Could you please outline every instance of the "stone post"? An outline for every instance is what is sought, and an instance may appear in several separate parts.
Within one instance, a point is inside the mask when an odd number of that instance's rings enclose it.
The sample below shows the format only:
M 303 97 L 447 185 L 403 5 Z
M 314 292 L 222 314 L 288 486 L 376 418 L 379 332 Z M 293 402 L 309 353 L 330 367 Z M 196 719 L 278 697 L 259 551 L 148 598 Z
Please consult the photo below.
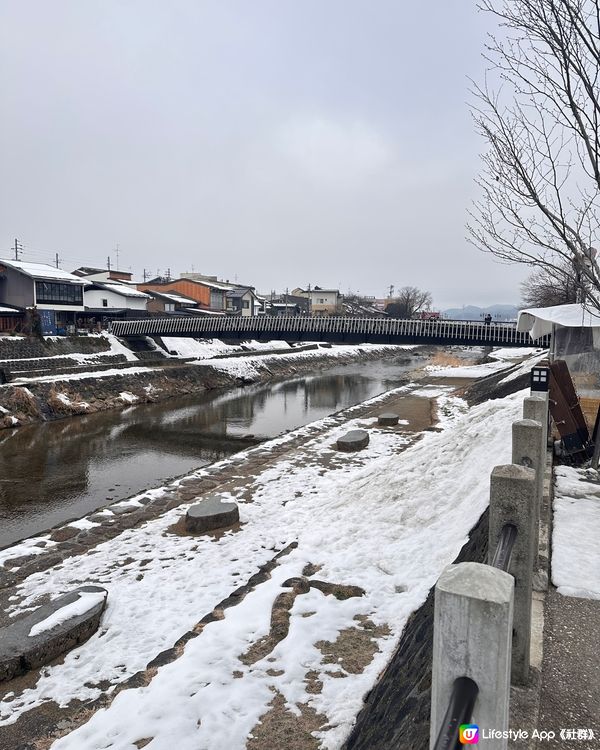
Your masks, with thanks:
M 454 681 L 459 677 L 465 676 L 475 681 L 479 690 L 471 721 L 480 726 L 480 736 L 485 729 L 508 730 L 511 656 L 511 638 L 513 619 L 513 577 L 507 573 L 483 564 L 468 562 L 447 567 L 438 580 L 435 591 L 434 632 L 430 740 L 430 748 L 434 747 L 450 698 Z M 486 738 L 484 746 L 490 750 L 506 750 L 507 740 Z
M 548 416 L 549 396 L 548 392 L 537 392 L 527 397 L 523 400 L 523 419 L 529 419 L 537 421 L 542 424 L 542 442 L 544 454 L 547 450 L 548 430 Z
M 542 505 L 546 452 L 542 447 L 543 427 L 542 423 L 532 420 L 524 419 L 512 423 L 512 463 L 532 468 L 535 472 L 536 478 L 535 513 L 533 547 L 533 569 L 537 569 L 537 563 L 539 551 L 539 529 Z
M 489 530 L 489 555 L 491 561 L 503 528 L 507 524 L 513 524 L 517 530 L 517 536 L 513 547 L 509 571 L 514 577 L 515 586 L 514 595 L 514 614 L 512 656 L 512 683 L 526 683 L 529 676 L 532 587 L 532 579 L 534 559 L 534 536 L 536 488 L 536 477 L 533 469 L 512 464 L 494 467 L 491 476 Z

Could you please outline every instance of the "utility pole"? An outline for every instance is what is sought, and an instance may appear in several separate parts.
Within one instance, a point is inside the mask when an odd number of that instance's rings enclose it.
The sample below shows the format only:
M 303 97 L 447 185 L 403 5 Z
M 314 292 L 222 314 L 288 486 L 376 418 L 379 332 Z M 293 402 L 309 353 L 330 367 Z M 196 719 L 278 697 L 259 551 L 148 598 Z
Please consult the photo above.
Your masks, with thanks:
M 15 238 L 14 250 L 15 254 L 14 260 L 19 260 L 19 253 L 22 252 L 22 244 L 17 240 L 19 239 Z
M 109 272 L 111 269 L 111 265 L 110 256 L 107 256 L 107 268 Z
M 170 281 L 171 279 L 171 271 L 170 267 L 168 268 L 167 269 L 167 280 Z
M 55 255 L 55 263 L 57 270 L 59 267 L 59 256 L 58 251 Z
M 393 297 L 394 289 L 394 284 L 390 285 L 388 292 L 388 298 L 392 298 Z
M 146 282 L 148 277 L 150 276 L 150 274 L 144 267 L 143 272 L 143 281 Z
M 119 249 L 119 245 L 117 242 L 115 250 L 116 254 L 116 270 L 120 269 L 119 268 L 119 255 L 120 253 Z

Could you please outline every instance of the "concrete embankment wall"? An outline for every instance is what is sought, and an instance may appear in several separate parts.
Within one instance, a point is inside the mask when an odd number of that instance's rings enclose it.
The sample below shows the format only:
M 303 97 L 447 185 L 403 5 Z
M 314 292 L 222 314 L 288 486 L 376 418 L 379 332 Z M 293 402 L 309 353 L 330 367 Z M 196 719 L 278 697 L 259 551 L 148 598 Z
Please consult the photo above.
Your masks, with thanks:
M 371 690 L 359 715 L 352 733 L 344 746 L 344 750 L 388 750 L 392 748 L 402 748 L 406 750 L 421 750 L 429 745 L 434 601 L 434 588 L 432 588 L 425 602 L 409 619 L 394 655 L 375 687 Z M 487 556 L 488 544 L 488 509 L 470 533 L 469 538 L 454 562 L 484 562 Z
M 434 588 L 432 587 L 424 604 L 409 618 L 394 655 L 375 686 L 368 695 L 352 732 L 345 745 L 343 750 L 388 750 L 393 747 L 405 750 L 423 750 L 429 746 L 432 662 L 433 641 Z M 463 396 L 471 405 L 495 398 L 501 398 L 528 385 L 530 376 L 528 372 L 506 381 L 505 373 L 498 373 L 476 381 L 464 391 Z M 488 549 L 489 508 L 470 532 L 469 539 L 453 562 L 486 562 Z
M 97 374 L 86 377 L 80 374 L 75 379 L 30 380 L 19 385 L 8 384 L 0 388 L 0 425 L 7 428 L 35 422 L 91 413 L 143 403 L 152 403 L 178 396 L 192 394 L 218 388 L 230 388 L 242 385 L 292 377 L 339 364 L 385 358 L 398 357 L 403 352 L 393 347 L 357 349 L 354 353 L 341 354 L 334 349 L 320 349 L 309 356 L 299 354 L 249 355 L 250 367 L 234 367 L 229 370 L 210 365 L 207 359 L 201 363 L 183 363 L 171 360 L 140 371 L 138 367 L 146 367 L 141 361 L 135 372 L 125 368 L 111 375 Z M 416 352 L 406 352 L 406 357 L 419 356 Z

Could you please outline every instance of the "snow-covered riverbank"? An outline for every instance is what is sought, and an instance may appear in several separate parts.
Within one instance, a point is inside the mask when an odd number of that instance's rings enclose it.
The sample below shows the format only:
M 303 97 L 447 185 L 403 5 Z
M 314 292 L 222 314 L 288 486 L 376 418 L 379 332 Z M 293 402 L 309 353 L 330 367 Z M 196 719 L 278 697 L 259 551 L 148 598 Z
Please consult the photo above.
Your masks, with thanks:
M 450 393 L 452 386 L 411 386 L 372 400 L 372 415 L 406 393 L 436 402 L 438 429 L 417 435 L 401 424 L 397 429 L 378 428 L 363 404 L 337 418 L 327 418 L 254 449 L 197 474 L 196 479 L 228 475 L 229 483 L 214 490 L 240 504 L 241 527 L 216 538 L 181 535 L 175 526 L 189 504 L 185 502 L 82 553 L 24 579 L 12 589 L 11 615 L 23 612 L 45 594 L 54 596 L 81 582 L 98 582 L 109 589 L 109 604 L 99 633 L 65 658 L 64 663 L 44 670 L 33 684 L 0 702 L 0 735 L 42 705 L 55 706 L 56 714 L 76 700 L 102 701 L 107 707 L 90 718 L 76 710 L 69 720 L 83 725 L 54 744 L 55 748 L 134 748 L 150 738 L 154 747 L 166 748 L 176 742 L 183 749 L 260 747 L 260 721 L 299 721 L 321 748 L 339 748 L 349 731 L 365 696 L 395 648 L 407 619 L 424 601 L 443 567 L 454 559 L 487 505 L 490 472 L 494 465 L 510 462 L 510 424 L 520 416 L 524 391 L 472 407 Z M 356 426 L 370 430 L 370 446 L 359 454 L 338 454 L 331 447 L 342 432 Z M 347 661 L 346 639 L 361 656 L 357 665 Z M 287 623 L 287 629 L 272 630 L 276 611 Z M 166 649 L 161 668 L 147 666 Z M 270 573 L 251 582 L 267 566 Z M 168 649 L 190 633 L 172 653 Z
M 216 340 L 202 341 L 191 339 L 165 339 L 167 350 L 164 357 L 147 365 L 115 337 L 105 334 L 109 347 L 103 352 L 92 354 L 70 354 L 79 363 L 76 371 L 23 375 L 0 387 L 0 427 L 11 428 L 34 422 L 125 407 L 135 403 L 153 403 L 181 395 L 272 380 L 345 363 L 403 356 L 410 357 L 415 346 L 364 345 L 316 346 L 309 350 L 298 349 L 279 342 L 247 342 L 242 345 L 232 346 Z M 117 355 L 126 361 L 115 366 L 101 366 L 102 360 L 111 362 Z M 86 363 L 92 364 L 95 369 L 85 370 Z M 44 359 L 46 366 L 53 357 Z

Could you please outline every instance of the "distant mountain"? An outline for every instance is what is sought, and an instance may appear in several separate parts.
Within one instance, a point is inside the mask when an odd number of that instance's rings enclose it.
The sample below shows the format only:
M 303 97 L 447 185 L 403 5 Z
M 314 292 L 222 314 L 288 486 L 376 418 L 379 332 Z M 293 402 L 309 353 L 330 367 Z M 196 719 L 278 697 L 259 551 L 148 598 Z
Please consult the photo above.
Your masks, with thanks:
M 492 315 L 493 320 L 516 320 L 519 308 L 513 305 L 501 304 L 496 304 L 485 307 L 481 307 L 470 305 L 459 308 L 452 308 L 442 311 L 445 318 L 461 320 L 482 320 L 485 315 L 490 314 Z

